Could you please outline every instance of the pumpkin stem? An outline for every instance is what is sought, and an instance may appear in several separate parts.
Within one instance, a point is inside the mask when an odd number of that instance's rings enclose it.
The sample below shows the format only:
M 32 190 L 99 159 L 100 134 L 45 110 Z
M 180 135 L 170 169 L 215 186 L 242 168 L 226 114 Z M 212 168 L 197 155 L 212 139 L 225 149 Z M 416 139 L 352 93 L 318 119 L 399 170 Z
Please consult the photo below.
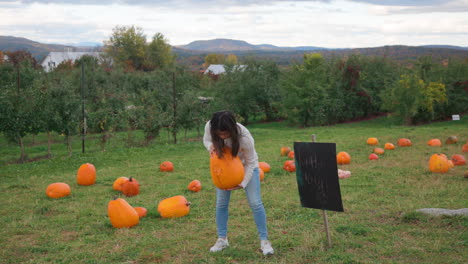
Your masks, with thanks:
M 190 206 L 191 204 L 192 203 L 188 202 L 187 201 L 186 206 Z
M 131 175 L 129 178 L 130 183 L 131 182 L 133 181 L 133 177 Z
M 118 199 L 118 196 L 116 194 L 114 197 L 114 200 Z

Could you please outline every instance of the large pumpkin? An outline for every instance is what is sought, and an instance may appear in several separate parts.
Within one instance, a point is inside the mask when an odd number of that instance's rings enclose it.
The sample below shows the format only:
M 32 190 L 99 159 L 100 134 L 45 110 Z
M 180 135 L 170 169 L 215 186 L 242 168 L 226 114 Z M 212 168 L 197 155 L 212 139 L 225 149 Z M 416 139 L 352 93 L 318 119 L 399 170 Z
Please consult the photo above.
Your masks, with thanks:
M 184 196 L 178 195 L 179 196 L 174 196 L 163 200 L 159 202 L 157 209 L 159 213 L 162 218 L 171 218 L 182 217 L 190 213 L 190 204 Z
M 283 169 L 289 172 L 295 172 L 296 170 L 295 161 L 293 160 L 288 160 L 284 162 Z
M 96 170 L 94 165 L 89 163 L 87 163 L 81 165 L 78 170 L 76 178 L 78 184 L 87 186 L 88 185 L 92 185 L 95 183 L 96 179 Z
M 232 188 L 238 185 L 243 181 L 244 177 L 244 167 L 239 157 L 233 157 L 230 148 L 223 148 L 223 157 L 219 158 L 216 154 L 211 155 L 210 160 L 210 171 L 213 183 L 217 187 L 221 189 L 227 189 Z
M 281 156 L 287 156 L 291 150 L 289 147 L 281 147 L 280 152 Z
M 129 180 L 129 178 L 125 177 L 120 177 L 116 179 L 113 184 L 113 188 L 114 190 L 121 191 L 122 189 L 122 184 Z
M 432 139 L 428 141 L 427 144 L 429 146 L 441 146 L 442 144 L 440 140 L 441 139 Z
M 189 188 L 187 189 L 193 192 L 198 192 L 202 189 L 201 182 L 198 180 L 194 180 L 190 182 L 187 188 Z
M 174 169 L 173 163 L 169 161 L 165 161 L 160 164 L 160 171 L 167 172 L 172 172 Z
M 390 143 L 385 143 L 384 148 L 384 149 L 389 150 L 394 150 L 395 148 L 394 144 Z
M 121 185 L 121 190 L 124 195 L 131 197 L 139 194 L 139 183 L 132 177 L 131 176 L 128 180 Z
M 459 154 L 454 154 L 451 158 L 452 161 L 454 165 L 462 165 L 466 164 L 466 160 L 464 156 Z
M 118 198 L 113 200 L 108 203 L 108 215 L 110 220 L 113 227 L 118 228 L 131 227 L 137 225 L 139 222 L 139 216 L 136 210 L 122 198 Z
M 378 143 L 378 139 L 374 137 L 370 138 L 367 139 L 367 144 L 370 145 L 377 145 Z
M 58 183 L 53 183 L 49 185 L 48 186 L 46 189 L 46 195 L 51 198 L 59 198 L 67 196 L 71 194 L 71 189 L 69 185 L 65 183 L 57 182 Z
M 442 173 L 444 173 L 448 171 L 449 170 L 449 166 L 448 161 L 445 155 L 441 154 L 433 154 L 430 159 L 429 162 L 429 168 L 431 172 Z
M 405 147 L 412 146 L 412 144 L 411 140 L 410 140 L 406 138 L 401 138 L 399 139 L 397 144 L 401 147 Z
M 271 168 L 269 164 L 266 162 L 259 162 L 259 164 L 258 164 L 260 169 L 263 170 L 264 173 L 266 173 L 270 172 Z
M 337 164 L 341 164 L 339 165 L 346 164 L 350 164 L 351 159 L 350 155 L 346 152 L 342 151 L 337 154 Z

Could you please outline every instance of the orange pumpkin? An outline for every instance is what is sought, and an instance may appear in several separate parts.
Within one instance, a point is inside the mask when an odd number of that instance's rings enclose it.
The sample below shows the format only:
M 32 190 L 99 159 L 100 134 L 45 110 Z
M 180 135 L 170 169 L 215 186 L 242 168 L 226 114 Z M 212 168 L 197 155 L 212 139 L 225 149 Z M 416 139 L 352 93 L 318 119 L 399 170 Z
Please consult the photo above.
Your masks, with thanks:
M 169 161 L 165 161 L 160 164 L 160 171 L 167 172 L 172 172 L 174 169 L 173 163 Z
M 287 156 L 291 150 L 289 147 L 281 147 L 280 152 L 281 156 Z
M 447 160 L 449 168 L 449 169 L 454 167 L 455 166 L 452 160 Z
M 210 160 L 210 171 L 213 183 L 217 187 L 221 189 L 227 189 L 232 188 L 240 184 L 244 178 L 244 168 L 239 156 L 233 157 L 230 148 L 223 148 L 223 157 L 219 158 L 217 154 L 211 155 Z
M 429 162 L 429 168 L 431 172 L 442 173 L 444 173 L 448 171 L 449 170 L 449 166 L 448 161 L 445 155 L 441 154 L 433 154 L 430 159 Z
M 449 144 L 456 144 L 458 142 L 458 138 L 455 136 L 449 136 L 446 140 L 446 142 L 444 143 Z
M 187 189 L 193 192 L 198 192 L 202 189 L 201 182 L 198 180 L 194 180 L 190 182 L 187 188 L 189 188 Z
M 263 170 L 261 169 L 259 169 L 259 173 L 260 181 L 263 181 L 265 176 L 265 174 Z
M 290 151 L 288 154 L 288 158 L 293 159 L 294 159 L 295 155 L 294 157 L 294 151 Z
M 405 147 L 412 146 L 412 144 L 411 140 L 410 140 L 406 138 L 401 138 L 399 139 L 397 144 L 401 147 Z
M 131 176 L 128 180 L 121 185 L 121 190 L 124 195 L 129 197 L 134 196 L 139 194 L 139 183 L 132 177 Z
M 451 159 L 454 165 L 458 165 L 457 166 L 466 164 L 466 160 L 464 156 L 459 154 L 456 154 L 452 156 Z
M 427 144 L 429 146 L 441 146 L 442 144 L 440 140 L 441 139 L 432 139 L 428 141 Z
M 390 143 L 385 143 L 384 148 L 384 149 L 389 150 L 394 150 L 395 148 L 394 144 Z
M 129 178 L 125 177 L 120 177 L 116 179 L 113 184 L 113 188 L 114 190 L 121 191 L 122 189 L 122 184 L 129 180 Z
M 137 225 L 139 222 L 139 216 L 137 212 L 128 202 L 121 198 L 118 198 L 113 200 L 108 203 L 108 215 L 111 222 L 112 226 L 116 228 L 131 227 Z
M 337 154 L 337 164 L 343 165 L 344 164 L 350 164 L 351 159 L 350 155 L 346 152 L 342 151 Z
M 159 202 L 157 210 L 162 218 L 171 218 L 182 217 L 190 213 L 190 204 L 184 196 L 178 195 L 179 196 L 174 196 L 163 200 Z
M 378 143 L 378 139 L 374 137 L 370 138 L 367 139 L 367 144 L 370 145 L 377 145 Z
M 371 153 L 369 156 L 369 160 L 375 160 L 379 159 L 378 155 L 374 153 Z
M 49 185 L 48 186 L 46 189 L 46 195 L 51 198 L 58 198 L 65 197 L 71 194 L 71 189 L 69 185 L 65 183 L 57 182 L 58 183 L 53 183 Z
M 96 179 L 96 170 L 94 165 L 89 163 L 87 163 L 81 165 L 78 170 L 76 178 L 78 184 L 81 185 L 86 185 L 84 186 L 92 185 L 95 183 Z
M 294 172 L 296 171 L 295 162 L 294 160 L 288 160 L 284 162 L 283 169 L 289 172 Z
M 383 148 L 374 148 L 373 151 L 375 154 L 382 155 L 386 152 L 385 151 Z
M 468 152 L 468 143 L 467 143 L 463 145 L 462 148 L 462 152 Z
M 271 168 L 269 164 L 265 162 L 259 162 L 259 168 L 265 173 L 266 173 L 270 172 Z
M 143 207 L 134 207 L 134 208 L 136 211 L 139 217 L 140 218 L 145 217 L 147 214 L 147 209 Z

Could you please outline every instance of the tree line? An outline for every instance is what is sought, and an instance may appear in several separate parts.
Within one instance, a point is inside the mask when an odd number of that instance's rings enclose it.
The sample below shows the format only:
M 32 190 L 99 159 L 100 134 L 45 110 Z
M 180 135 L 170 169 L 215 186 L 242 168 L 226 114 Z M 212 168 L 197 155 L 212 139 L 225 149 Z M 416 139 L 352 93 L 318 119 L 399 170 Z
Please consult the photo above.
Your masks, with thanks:
M 237 114 L 239 120 L 245 124 L 259 120 L 286 120 L 292 125 L 303 126 L 326 125 L 366 117 L 388 111 L 407 125 L 441 119 L 453 114 L 464 113 L 468 110 L 468 61 L 451 58 L 443 62 L 437 61 L 428 55 L 403 64 L 383 56 L 373 57 L 357 55 L 325 58 L 319 53 L 304 54 L 303 62 L 281 69 L 276 63 L 253 58 L 244 58 L 240 61 L 234 56 L 223 57 L 219 55 L 208 55 L 206 61 L 220 61 L 224 63 L 226 72 L 220 76 L 207 75 L 192 71 L 178 64 L 169 44 L 162 34 L 157 33 L 148 44 L 141 29 L 133 27 L 115 27 L 112 35 L 106 43 L 105 55 L 110 59 L 103 63 L 90 56 L 85 56 L 75 62 L 66 61 L 50 72 L 43 71 L 26 51 L 5 52 L 9 60 L 0 60 L 0 130 L 7 139 L 18 144 L 21 150 L 20 160 L 24 160 L 25 154 L 23 139 L 28 134 L 46 133 L 49 137 L 49 156 L 52 133 L 64 134 L 71 155 L 71 138 L 85 131 L 99 135 L 103 151 L 109 139 L 116 131 L 127 131 L 128 143 L 133 141 L 133 131 L 142 130 L 145 136 L 143 144 L 149 144 L 166 129 L 175 144 L 180 133 L 195 129 L 201 135 L 204 124 L 212 112 L 222 109 L 229 109 Z

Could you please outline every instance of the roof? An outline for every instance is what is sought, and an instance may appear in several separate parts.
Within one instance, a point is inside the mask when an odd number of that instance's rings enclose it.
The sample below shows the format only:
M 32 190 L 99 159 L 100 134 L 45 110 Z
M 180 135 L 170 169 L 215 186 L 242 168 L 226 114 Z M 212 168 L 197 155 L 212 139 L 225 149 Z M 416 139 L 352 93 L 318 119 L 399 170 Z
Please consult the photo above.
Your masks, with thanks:
M 85 55 L 95 57 L 99 59 L 101 58 L 103 53 L 101 52 L 71 52 L 65 51 L 67 52 L 50 52 L 44 59 L 41 64 L 45 71 L 49 71 L 56 67 L 61 63 L 65 61 L 70 60 L 73 62 L 78 59 Z
M 218 75 L 223 73 L 226 71 L 223 64 L 212 64 L 205 70 L 204 74 L 208 74 L 210 73 L 214 75 Z M 233 70 L 241 70 L 245 68 L 247 66 L 245 65 L 235 65 L 233 68 Z

